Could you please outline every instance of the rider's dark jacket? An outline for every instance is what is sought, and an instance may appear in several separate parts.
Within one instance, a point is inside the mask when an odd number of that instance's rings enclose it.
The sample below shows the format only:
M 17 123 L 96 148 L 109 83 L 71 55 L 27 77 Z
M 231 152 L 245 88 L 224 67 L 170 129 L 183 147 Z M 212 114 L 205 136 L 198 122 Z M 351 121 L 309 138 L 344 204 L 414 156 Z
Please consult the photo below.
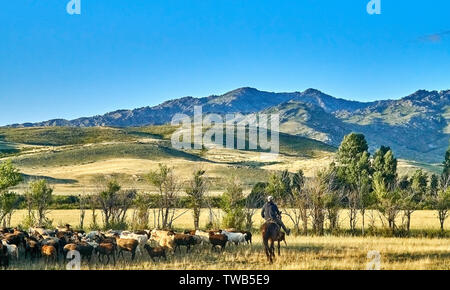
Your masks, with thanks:
M 263 207 L 261 213 L 262 217 L 267 220 L 268 219 L 278 220 L 280 215 L 281 215 L 280 211 L 278 209 L 277 205 L 271 201 L 270 202 L 266 202 Z

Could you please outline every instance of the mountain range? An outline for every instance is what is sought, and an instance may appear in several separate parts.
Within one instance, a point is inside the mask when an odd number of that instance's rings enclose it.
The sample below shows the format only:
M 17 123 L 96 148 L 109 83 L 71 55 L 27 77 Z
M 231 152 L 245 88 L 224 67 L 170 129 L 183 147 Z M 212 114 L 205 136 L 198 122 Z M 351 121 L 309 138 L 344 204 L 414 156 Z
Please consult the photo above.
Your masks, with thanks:
M 224 94 L 200 98 L 185 97 L 168 101 L 156 106 L 139 108 L 132 110 L 119 110 L 101 115 L 70 120 L 58 119 L 35 123 L 14 124 L 6 127 L 36 127 L 59 126 L 89 127 L 100 126 L 123 127 L 169 124 L 174 114 L 181 113 L 192 115 L 194 106 L 202 106 L 203 113 L 216 113 L 220 114 L 233 113 L 247 114 L 260 112 L 280 114 L 280 132 L 297 135 L 321 141 L 337 147 L 344 136 L 351 132 L 359 132 L 365 134 L 372 152 L 382 145 L 390 146 L 398 157 L 422 162 L 437 163 L 441 162 L 449 144 L 450 130 L 450 90 L 442 91 L 432 91 L 420 90 L 399 100 L 383 100 L 371 102 L 352 101 L 333 97 L 315 89 L 308 89 L 302 92 L 281 93 L 267 92 L 247 87 L 234 90 Z

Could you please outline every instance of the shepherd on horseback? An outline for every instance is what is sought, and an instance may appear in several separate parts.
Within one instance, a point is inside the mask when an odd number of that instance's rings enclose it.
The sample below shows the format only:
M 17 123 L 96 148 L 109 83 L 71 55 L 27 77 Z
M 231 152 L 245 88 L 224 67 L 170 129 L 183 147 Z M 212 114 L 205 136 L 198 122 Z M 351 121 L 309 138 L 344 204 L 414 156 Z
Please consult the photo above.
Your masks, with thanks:
M 283 228 L 283 229 L 286 233 L 288 236 L 290 234 L 290 230 L 286 228 L 284 224 L 281 219 L 281 213 L 278 208 L 276 204 L 273 202 L 273 198 L 272 196 L 268 196 L 267 201 L 264 205 L 262 209 L 261 215 L 267 222 L 272 221 L 276 223 L 278 225 Z

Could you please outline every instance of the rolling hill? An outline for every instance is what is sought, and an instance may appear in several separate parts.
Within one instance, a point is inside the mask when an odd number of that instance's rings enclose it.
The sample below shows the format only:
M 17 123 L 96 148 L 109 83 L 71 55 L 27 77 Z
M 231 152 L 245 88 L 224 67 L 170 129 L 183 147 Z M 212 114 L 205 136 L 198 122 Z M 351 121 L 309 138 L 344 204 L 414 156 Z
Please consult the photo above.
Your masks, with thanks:
M 279 113 L 281 118 L 280 131 L 292 135 L 296 135 L 320 141 L 336 147 L 341 141 L 344 135 L 353 132 L 360 132 L 366 135 L 372 152 L 382 145 L 391 146 L 398 157 L 421 162 L 437 163 L 441 161 L 448 146 L 450 134 L 450 91 L 430 91 L 420 90 L 399 100 L 383 100 L 372 102 L 359 102 L 336 98 L 314 89 L 308 89 L 302 92 L 282 93 L 266 92 L 247 87 L 234 90 L 219 96 L 215 95 L 201 98 L 187 97 L 171 100 L 154 107 L 145 107 L 132 110 L 120 110 L 101 115 L 70 120 L 59 119 L 36 123 L 15 124 L 8 126 L 13 128 L 30 127 L 94 127 L 98 126 L 121 127 L 133 127 L 168 124 L 176 113 L 192 115 L 194 106 L 202 106 L 203 113 L 216 113 L 220 114 L 233 113 L 247 114 L 260 112 L 269 113 Z
M 96 191 L 100 180 L 113 176 L 126 187 L 142 190 L 153 190 L 144 178 L 149 171 L 157 168 L 160 162 L 173 167 L 181 180 L 188 178 L 196 168 L 206 169 L 212 185 L 212 191 L 221 190 L 225 185 L 226 177 L 235 174 L 241 178 L 245 187 L 249 188 L 257 182 L 267 180 L 270 170 L 288 169 L 294 171 L 303 168 L 309 174 L 314 169 L 329 163 L 336 148 L 316 140 L 284 133 L 280 133 L 280 155 L 276 161 L 265 161 L 260 158 L 261 150 L 238 150 L 220 149 L 198 150 L 177 150 L 171 146 L 170 137 L 176 127 L 163 125 L 155 126 L 116 128 L 106 127 L 42 127 L 20 128 L 0 128 L 0 161 L 9 157 L 24 174 L 26 180 L 41 178 L 48 180 L 54 187 L 57 194 L 70 194 Z M 14 190 L 21 192 L 26 190 L 23 184 Z

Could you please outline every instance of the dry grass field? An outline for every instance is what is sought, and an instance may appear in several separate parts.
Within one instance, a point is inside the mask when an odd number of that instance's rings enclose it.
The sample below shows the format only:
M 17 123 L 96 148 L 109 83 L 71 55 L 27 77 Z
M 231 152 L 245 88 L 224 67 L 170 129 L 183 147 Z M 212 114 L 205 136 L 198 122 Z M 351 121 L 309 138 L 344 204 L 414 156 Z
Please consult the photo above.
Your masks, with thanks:
M 276 261 L 273 265 L 268 265 L 263 249 L 261 238 L 258 231 L 254 231 L 253 245 L 228 245 L 223 252 L 212 251 L 209 245 L 198 246 L 191 252 L 186 255 L 184 246 L 181 253 L 169 253 L 167 261 L 152 262 L 145 252 L 144 256 L 138 255 L 135 261 L 131 263 L 129 254 L 125 254 L 125 259 L 120 258 L 115 266 L 102 264 L 94 257 L 91 263 L 82 263 L 82 269 L 190 269 L 278 269 L 282 270 L 301 269 L 312 269 L 316 270 L 327 269 L 365 269 L 368 262 L 367 253 L 372 250 L 378 251 L 381 256 L 381 269 L 403 270 L 409 269 L 432 270 L 430 269 L 450 270 L 450 238 L 423 238 L 419 237 L 403 238 L 379 237 L 368 236 L 364 237 L 356 237 L 348 235 L 334 236 L 330 235 L 320 236 L 296 236 L 292 235 L 287 237 L 287 246 L 281 245 L 281 256 L 277 256 Z M 434 211 L 418 211 L 412 215 L 412 230 L 438 230 L 439 224 Z M 58 264 L 41 261 L 32 263 L 21 260 L 12 262 L 11 269 L 65 269 L 65 264 L 61 260 Z M 54 210 L 48 216 L 57 224 L 69 223 L 76 226 L 79 222 L 79 212 L 75 210 Z M 190 212 L 186 212 L 181 218 L 175 221 L 174 227 L 179 230 L 192 228 L 192 218 Z M 13 224 L 19 224 L 25 213 L 19 211 L 13 215 Z M 341 211 L 340 228 L 347 229 L 346 211 Z M 207 212 L 203 211 L 201 217 L 201 226 L 205 226 L 207 219 Z M 255 227 L 259 227 L 262 222 L 258 212 L 255 216 Z M 91 223 L 90 213 L 87 213 L 86 224 Z M 446 224 L 446 232 L 450 230 L 449 223 Z M 292 226 L 289 221 L 285 218 L 287 225 Z M 368 214 L 366 221 L 370 219 Z
M 381 269 L 386 270 L 450 270 L 450 239 L 407 238 L 351 237 L 343 237 L 327 236 L 319 237 L 291 236 L 287 238 L 287 246 L 281 245 L 281 256 L 277 256 L 273 265 L 268 264 L 263 249 L 260 236 L 256 234 L 252 245 L 228 245 L 223 252 L 214 251 L 208 246 L 198 246 L 186 255 L 184 247 L 181 253 L 169 254 L 167 261 L 152 262 L 147 255 L 137 257 L 135 261 L 131 263 L 129 254 L 125 254 L 125 259 L 119 258 L 115 266 L 101 264 L 94 257 L 90 264 L 84 262 L 81 269 L 116 269 L 131 270 L 135 269 L 164 270 L 174 269 L 183 270 L 252 270 L 288 270 L 301 269 L 324 270 L 342 269 L 355 270 L 365 269 L 368 262 L 367 253 L 372 250 L 379 251 L 381 256 Z M 65 263 L 61 261 L 57 264 L 44 262 L 32 263 L 21 261 L 17 262 L 13 261 L 10 269 L 65 269 Z
M 180 180 L 184 181 L 191 177 L 194 171 L 200 169 L 206 170 L 208 177 L 211 181 L 213 193 L 222 193 L 224 177 L 234 174 L 240 177 L 246 191 L 250 191 L 254 183 L 266 181 L 272 172 L 286 170 L 296 172 L 301 168 L 307 177 L 313 176 L 316 171 L 329 165 L 334 158 L 332 153 L 323 153 L 313 158 L 290 156 L 280 154 L 276 162 L 259 162 L 260 153 L 236 150 L 214 149 L 207 152 L 204 156 L 204 160 L 188 160 L 180 158 L 167 158 L 163 160 L 154 159 L 122 158 L 116 158 L 76 164 L 49 166 L 19 166 L 21 172 L 34 178 L 44 177 L 50 180 L 55 194 L 60 195 L 91 193 L 98 190 L 98 179 L 114 177 L 126 188 L 131 188 L 152 193 L 155 189 L 151 187 L 145 179 L 145 175 L 151 170 L 157 170 L 158 164 L 163 163 L 174 168 L 174 172 L 179 176 Z M 399 161 L 399 175 L 410 174 L 420 166 L 404 161 Z M 20 193 L 26 191 L 26 184 L 21 184 L 15 190 Z

